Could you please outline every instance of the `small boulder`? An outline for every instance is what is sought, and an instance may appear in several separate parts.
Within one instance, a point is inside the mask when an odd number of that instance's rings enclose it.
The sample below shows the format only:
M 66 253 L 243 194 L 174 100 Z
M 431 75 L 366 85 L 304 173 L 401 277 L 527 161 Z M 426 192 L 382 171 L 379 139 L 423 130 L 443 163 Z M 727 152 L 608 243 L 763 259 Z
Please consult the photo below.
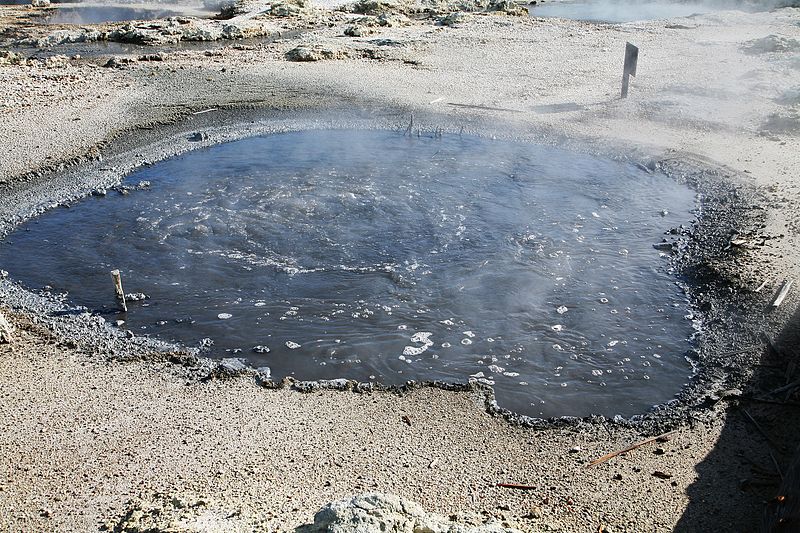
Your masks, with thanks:
M 349 56 L 346 51 L 329 45 L 321 44 L 309 44 L 307 45 L 300 45 L 286 53 L 286 59 L 290 61 L 301 62 L 309 62 L 332 59 L 343 59 Z

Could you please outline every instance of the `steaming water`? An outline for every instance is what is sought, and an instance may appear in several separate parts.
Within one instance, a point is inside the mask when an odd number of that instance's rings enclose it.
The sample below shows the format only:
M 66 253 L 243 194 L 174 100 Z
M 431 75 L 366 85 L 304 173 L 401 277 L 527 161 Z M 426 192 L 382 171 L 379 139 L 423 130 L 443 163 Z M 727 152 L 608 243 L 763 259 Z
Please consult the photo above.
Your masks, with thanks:
M 108 22 L 143 20 L 153 20 L 179 16 L 207 17 L 213 15 L 215 11 L 204 8 L 196 3 L 179 2 L 163 3 L 156 2 L 146 3 L 127 4 L 123 2 L 59 2 L 59 8 L 45 19 L 48 24 L 96 24 Z
M 690 16 L 696 14 L 707 13 L 723 7 L 699 2 L 655 2 L 651 1 L 641 2 L 597 1 L 556 1 L 528 7 L 530 15 L 535 17 L 562 18 L 596 22 L 619 23 L 646 20 L 656 20 Z
M 394 133 L 307 131 L 248 139 L 201 150 L 154 165 L 128 176 L 126 183 L 152 182 L 148 189 L 88 198 L 67 209 L 55 209 L 15 230 L 0 246 L 0 266 L 31 287 L 67 291 L 72 302 L 94 309 L 115 306 L 109 269 L 121 268 L 126 291 L 147 293 L 151 299 L 131 304 L 125 320 L 131 330 L 193 345 L 212 338 L 211 357 L 244 357 L 255 366 L 269 365 L 274 376 L 294 375 L 301 379 L 344 377 L 398 384 L 410 379 L 481 380 L 495 385 L 501 405 L 532 415 L 633 414 L 674 396 L 691 372 L 685 357 L 692 331 L 685 299 L 668 270 L 668 263 L 653 246 L 669 228 L 691 221 L 694 193 L 661 174 L 649 174 L 633 166 L 545 147 L 456 137 L 410 139 Z

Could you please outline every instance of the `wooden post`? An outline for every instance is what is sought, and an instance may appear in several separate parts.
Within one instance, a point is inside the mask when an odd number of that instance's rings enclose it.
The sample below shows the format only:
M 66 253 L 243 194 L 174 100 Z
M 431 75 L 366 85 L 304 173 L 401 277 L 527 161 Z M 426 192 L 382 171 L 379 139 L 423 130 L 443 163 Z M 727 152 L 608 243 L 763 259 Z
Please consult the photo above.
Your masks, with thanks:
M 772 304 L 772 307 L 775 308 L 779 307 L 783 302 L 787 296 L 795 280 L 785 280 L 778 294 Z
M 116 296 L 120 303 L 123 312 L 127 312 L 127 306 L 125 301 L 125 297 L 122 285 L 120 271 L 118 270 L 112 270 L 111 273 L 115 288 Z
M 11 343 L 12 337 L 13 328 L 2 313 L 0 311 L 0 343 Z
M 629 80 L 630 75 L 636 76 L 637 65 L 638 61 L 638 47 L 637 47 L 629 42 L 626 42 L 624 67 L 621 94 L 621 98 L 626 98 L 628 94 Z

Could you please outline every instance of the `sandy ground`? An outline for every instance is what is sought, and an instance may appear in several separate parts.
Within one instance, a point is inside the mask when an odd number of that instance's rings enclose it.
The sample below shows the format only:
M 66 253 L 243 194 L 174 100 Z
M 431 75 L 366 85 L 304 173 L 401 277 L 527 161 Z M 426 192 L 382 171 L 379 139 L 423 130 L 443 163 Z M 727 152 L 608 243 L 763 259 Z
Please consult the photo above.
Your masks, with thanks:
M 538 431 L 516 427 L 488 414 L 477 395 L 422 388 L 404 396 L 326 391 L 312 394 L 262 389 L 246 378 L 203 383 L 187 380 L 180 368 L 160 363 L 110 363 L 63 346 L 25 313 L 13 313 L 18 339 L 0 353 L 0 529 L 11 531 L 93 530 L 124 515 L 130 498 L 157 499 L 156 494 L 188 494 L 208 499 L 215 518 L 231 528 L 281 530 L 307 523 L 323 503 L 358 492 L 380 490 L 412 498 L 431 510 L 468 522 L 495 517 L 525 531 L 752 531 L 779 481 L 774 464 L 785 465 L 797 443 L 797 406 L 758 403 L 748 398 L 711 401 L 682 424 L 669 442 L 649 445 L 589 469 L 585 462 L 643 438 L 639 430 L 604 424 Z M 514 131 L 523 137 L 611 154 L 629 150 L 664 160 L 672 157 L 697 159 L 765 195 L 765 226 L 746 238 L 744 268 L 731 273 L 734 290 L 750 290 L 767 280 L 769 297 L 783 279 L 797 275 L 798 192 L 800 77 L 800 10 L 788 8 L 769 13 L 725 12 L 678 20 L 608 26 L 492 15 L 471 15 L 452 28 L 417 22 L 358 38 L 343 37 L 344 18 L 332 17 L 332 26 L 269 44 L 205 51 L 186 48 L 166 53 L 164 61 L 134 61 L 120 69 L 101 68 L 108 55 L 0 66 L 0 178 L 11 190 L 34 172 L 103 151 L 107 139 L 167 123 L 191 122 L 191 112 L 215 108 L 259 107 L 317 113 L 322 124 L 342 102 L 399 120 L 407 113 L 442 117 L 489 135 Z M 797 352 L 797 301 L 794 292 L 779 311 L 764 316 L 762 329 L 772 336 L 778 352 L 756 345 L 748 388 L 758 393 L 781 385 Z M 640 46 L 639 71 L 627 100 L 617 99 L 624 42 Z M 348 58 L 307 63 L 286 62 L 284 55 L 302 43 L 347 53 Z M 499 481 L 536 486 L 528 492 L 495 487 Z

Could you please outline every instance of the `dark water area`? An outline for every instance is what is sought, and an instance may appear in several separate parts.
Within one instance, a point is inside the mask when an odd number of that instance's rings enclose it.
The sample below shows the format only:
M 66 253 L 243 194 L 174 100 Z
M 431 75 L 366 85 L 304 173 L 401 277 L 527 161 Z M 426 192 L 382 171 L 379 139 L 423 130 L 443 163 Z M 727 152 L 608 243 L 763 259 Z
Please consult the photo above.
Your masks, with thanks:
M 565 1 L 547 2 L 527 7 L 532 17 L 559 18 L 606 23 L 621 23 L 637 21 L 669 19 L 707 13 L 722 9 L 734 9 L 730 5 L 696 2 L 626 2 L 625 1 Z
M 44 20 L 49 24 L 72 24 L 76 25 L 87 24 L 98 24 L 108 22 L 115 22 L 139 20 L 155 20 L 178 16 L 187 15 L 186 12 L 172 9 L 131 7 L 120 5 L 103 6 L 94 4 L 83 6 L 79 4 L 70 4 L 70 7 L 61 7 Z M 196 11 L 189 14 L 197 15 Z
M 251 138 L 196 151 L 139 170 L 126 178 L 125 184 L 151 183 L 143 189 L 86 198 L 69 208 L 56 208 L 18 228 L 0 244 L 0 267 L 31 288 L 67 292 L 69 301 L 95 310 L 116 306 L 109 270 L 120 268 L 126 291 L 146 293 L 150 299 L 130 303 L 128 314 L 105 314 L 108 320 L 123 319 L 133 332 L 196 346 L 206 338 L 214 340 L 207 356 L 244 358 L 254 366 L 269 366 L 275 378 L 290 374 L 300 379 L 347 378 L 396 384 L 411 380 L 481 381 L 494 385 L 501 405 L 529 415 L 634 414 L 673 397 L 691 375 L 686 356 L 694 328 L 684 295 L 669 270 L 669 261 L 654 247 L 666 230 L 692 221 L 695 193 L 663 175 L 625 164 L 546 147 L 456 136 L 409 138 L 392 132 L 306 131 Z

